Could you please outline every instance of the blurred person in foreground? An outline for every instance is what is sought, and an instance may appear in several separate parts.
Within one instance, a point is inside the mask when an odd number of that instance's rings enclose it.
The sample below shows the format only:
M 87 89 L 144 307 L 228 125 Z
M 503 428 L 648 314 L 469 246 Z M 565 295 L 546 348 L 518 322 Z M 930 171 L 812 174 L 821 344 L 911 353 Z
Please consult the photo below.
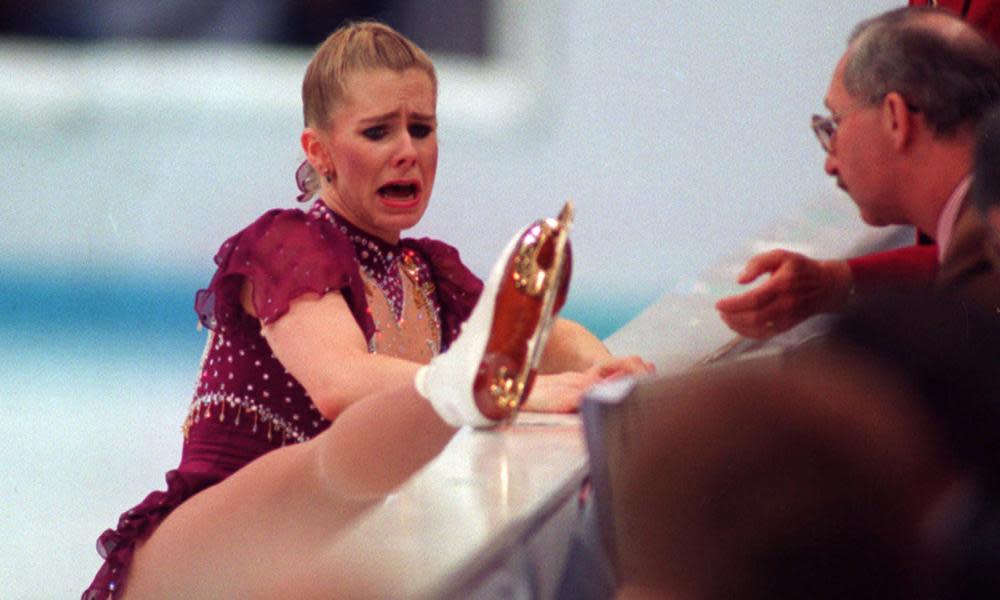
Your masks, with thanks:
M 889 288 L 931 289 L 966 285 L 949 263 L 955 218 L 965 210 L 976 125 L 988 107 L 998 100 L 997 47 L 944 9 L 903 8 L 860 24 L 850 38 L 848 49 L 835 70 L 826 99 L 831 115 L 813 118 L 813 128 L 827 154 L 825 169 L 860 207 L 863 221 L 872 225 L 908 224 L 935 239 L 936 245 L 910 247 L 852 260 L 816 260 L 791 251 L 775 250 L 753 257 L 740 275 L 739 283 L 750 283 L 764 273 L 772 274 L 766 281 L 746 293 L 722 299 L 716 305 L 723 320 L 737 333 L 762 340 L 788 329 L 815 314 L 841 310 L 852 296 Z M 966 17 L 996 38 L 1000 13 L 978 3 Z M 978 294 L 970 287 L 969 294 L 984 305 L 996 304 L 996 296 Z
M 630 432 L 631 461 L 619 461 L 613 484 L 615 537 L 620 575 L 619 598 L 721 599 L 726 598 L 1000 598 L 1000 444 L 1000 331 L 994 317 L 949 296 L 911 295 L 877 298 L 849 309 L 824 340 L 794 352 L 708 367 L 675 377 L 638 383 L 627 400 L 644 405 L 643 418 Z
M 290 460 L 289 475 L 313 491 L 338 490 L 347 496 L 378 494 L 437 453 L 460 425 L 487 427 L 509 419 L 517 409 L 572 413 L 588 386 L 608 376 L 645 373 L 652 367 L 636 357 L 613 358 L 600 341 L 577 323 L 552 317 L 566 298 L 570 260 L 567 236 L 573 210 L 568 205 L 558 219 L 542 219 L 515 235 L 498 262 L 487 288 L 461 261 L 456 249 L 438 240 L 403 238 L 402 232 L 418 224 L 428 206 L 438 164 L 436 71 L 426 54 L 403 35 L 380 23 L 362 22 L 341 27 L 319 46 L 306 70 L 302 91 L 305 127 L 300 140 L 307 159 L 295 174 L 303 202 L 319 196 L 307 209 L 272 209 L 223 243 L 214 260 L 218 268 L 208 287 L 197 293 L 194 307 L 209 333 L 195 393 L 185 422 L 182 463 L 167 475 L 167 490 L 152 493 L 98 539 L 98 551 L 106 561 L 83 597 L 104 599 L 121 592 L 137 545 L 148 539 L 154 548 L 171 547 L 192 562 L 199 527 L 212 525 L 191 515 L 171 519 L 172 511 L 255 460 L 285 446 L 308 442 L 330 429 L 325 441 L 282 453 L 269 463 L 277 473 Z M 282 502 L 281 486 L 258 468 L 264 479 L 241 489 L 250 494 L 272 489 L 274 503 Z M 150 549 L 144 573 L 170 575 L 165 556 Z M 174 535 L 155 535 L 165 519 Z M 240 492 L 226 498 L 237 504 L 247 499 Z M 221 534 L 218 543 L 234 541 Z

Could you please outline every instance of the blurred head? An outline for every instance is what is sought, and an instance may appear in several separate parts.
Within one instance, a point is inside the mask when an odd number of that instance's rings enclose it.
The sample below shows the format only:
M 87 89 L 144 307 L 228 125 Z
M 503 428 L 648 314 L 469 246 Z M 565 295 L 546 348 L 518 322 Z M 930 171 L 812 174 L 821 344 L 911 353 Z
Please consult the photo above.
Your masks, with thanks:
M 914 157 L 927 156 L 926 150 L 951 144 L 962 150 L 971 145 L 977 123 L 993 103 L 1000 99 L 1000 50 L 964 21 L 948 11 L 904 7 L 862 22 L 850 36 L 848 48 L 835 70 L 825 99 L 836 128 L 824 168 L 858 205 L 863 219 L 870 224 L 911 223 L 913 188 L 928 180 L 922 166 L 914 162 Z
M 305 126 L 301 141 L 307 157 L 314 170 L 311 185 L 319 191 L 324 202 L 358 227 L 391 242 L 398 240 L 400 231 L 416 225 L 426 208 L 433 187 L 437 163 L 436 109 L 437 83 L 434 67 L 425 53 L 401 34 L 381 23 L 363 22 L 348 25 L 337 30 L 319 47 L 307 69 L 302 89 Z
M 657 395 L 664 400 L 641 452 L 625 470 L 616 521 L 622 579 L 630 597 L 644 596 L 693 600 L 733 598 L 915 598 L 924 581 L 917 533 L 920 516 L 946 474 L 936 433 L 913 407 L 911 388 L 899 378 L 876 369 L 850 353 L 837 351 L 802 362 L 796 369 L 787 369 L 774 358 L 741 362 L 645 386 L 640 393 Z
M 904 296 L 877 298 L 851 311 L 835 325 L 832 335 L 838 343 L 865 350 L 875 363 L 902 376 L 916 392 L 920 409 L 928 415 L 942 435 L 955 472 L 964 480 L 968 493 L 950 498 L 940 495 L 933 510 L 924 518 L 924 540 L 939 555 L 934 564 L 947 569 L 946 590 L 939 597 L 968 598 L 1000 598 L 1000 443 L 1000 334 L 994 310 L 983 311 L 960 297 L 940 297 L 924 294 L 909 294 Z
M 631 457 L 613 475 L 617 548 L 625 598 L 661 597 L 681 599 L 742 598 L 937 598 L 965 583 L 966 566 L 982 564 L 964 552 L 974 545 L 968 523 L 976 521 L 976 490 L 992 488 L 1000 462 L 995 439 L 1000 419 L 1000 340 L 991 317 L 970 311 L 963 303 L 912 295 L 865 304 L 841 319 L 825 342 L 789 355 L 745 360 L 640 384 L 630 399 L 651 406 L 630 432 Z M 993 526 L 982 536 L 995 554 Z M 994 563 L 986 564 L 987 575 L 998 571 Z

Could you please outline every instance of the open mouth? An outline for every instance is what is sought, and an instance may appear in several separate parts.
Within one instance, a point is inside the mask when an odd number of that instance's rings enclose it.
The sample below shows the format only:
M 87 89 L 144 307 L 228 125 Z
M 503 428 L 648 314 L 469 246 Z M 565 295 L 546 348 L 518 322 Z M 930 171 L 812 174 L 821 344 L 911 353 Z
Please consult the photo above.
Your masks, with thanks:
M 383 186 L 378 189 L 378 194 L 384 199 L 391 202 L 406 202 L 415 200 L 419 191 L 418 186 L 414 183 L 391 183 Z
M 387 183 L 378 189 L 378 196 L 384 206 L 404 210 L 412 208 L 420 202 L 420 184 L 414 181 L 408 183 L 402 182 Z

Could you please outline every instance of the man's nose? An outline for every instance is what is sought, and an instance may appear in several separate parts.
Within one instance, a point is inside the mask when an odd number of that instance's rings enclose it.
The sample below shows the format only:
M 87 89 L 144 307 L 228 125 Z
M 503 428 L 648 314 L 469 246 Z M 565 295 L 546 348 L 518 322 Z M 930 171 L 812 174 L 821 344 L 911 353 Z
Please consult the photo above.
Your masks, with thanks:
M 825 159 L 824 164 L 824 170 L 829 176 L 836 177 L 839 172 L 837 164 L 836 158 L 832 152 L 828 152 Z

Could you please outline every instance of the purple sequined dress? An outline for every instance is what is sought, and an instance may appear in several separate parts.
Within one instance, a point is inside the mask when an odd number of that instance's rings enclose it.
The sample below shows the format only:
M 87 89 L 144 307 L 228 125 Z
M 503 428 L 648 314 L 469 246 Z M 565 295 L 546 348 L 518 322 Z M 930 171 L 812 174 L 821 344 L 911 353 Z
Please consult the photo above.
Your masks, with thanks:
M 97 550 L 106 561 L 83 596 L 85 600 L 111 597 L 122 587 L 136 541 L 147 537 L 171 511 L 191 496 L 220 481 L 259 456 L 287 444 L 306 441 L 326 429 L 331 423 L 320 414 L 301 385 L 283 368 L 260 333 L 261 322 L 270 323 L 287 313 L 290 301 L 305 293 L 341 292 L 371 348 L 378 329 L 369 309 L 362 271 L 375 281 L 391 305 L 402 301 L 398 279 L 401 265 L 427 291 L 440 335 L 434 346 L 443 349 L 455 338 L 481 292 L 483 283 L 463 265 L 455 248 L 429 238 L 405 239 L 392 246 L 357 229 L 317 201 L 307 213 L 299 209 L 271 210 L 223 244 L 215 258 L 218 268 L 208 287 L 196 295 L 195 308 L 203 325 L 210 330 L 195 393 L 185 424 L 181 465 L 166 474 L 167 490 L 151 492 L 142 503 L 122 514 L 116 528 L 105 531 L 97 541 Z M 252 282 L 252 301 L 259 318 L 250 317 L 241 307 L 240 291 L 247 278 Z

